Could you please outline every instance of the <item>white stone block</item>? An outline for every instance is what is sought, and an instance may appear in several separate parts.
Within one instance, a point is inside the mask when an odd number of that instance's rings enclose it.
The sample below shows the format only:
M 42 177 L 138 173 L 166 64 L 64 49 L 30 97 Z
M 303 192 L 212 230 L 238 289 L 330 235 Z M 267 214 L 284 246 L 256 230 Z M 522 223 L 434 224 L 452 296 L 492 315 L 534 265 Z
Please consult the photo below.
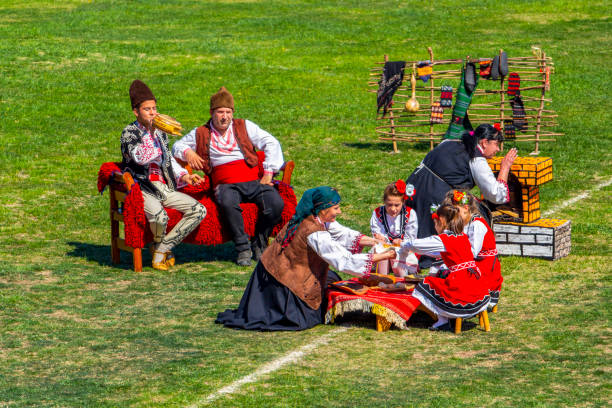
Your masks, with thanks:
M 495 233 L 495 237 L 496 243 L 505 243 L 507 240 L 507 234 L 501 233 Z
M 553 235 L 554 229 L 552 228 L 534 227 L 522 226 L 521 229 L 521 233 L 530 234 L 538 234 Z
M 515 225 L 505 224 L 494 224 L 494 231 L 497 232 L 515 233 L 519 233 L 519 226 Z
M 531 234 L 508 234 L 508 242 L 511 243 L 535 243 L 535 235 Z
M 498 244 L 497 247 L 498 253 L 501 255 L 510 255 L 521 256 L 522 254 L 521 250 L 521 246 L 517 244 Z
M 552 235 L 536 235 L 536 243 L 543 244 L 553 244 L 554 240 Z
M 523 245 L 523 255 L 525 256 L 546 257 L 553 258 L 553 246 L 547 245 Z

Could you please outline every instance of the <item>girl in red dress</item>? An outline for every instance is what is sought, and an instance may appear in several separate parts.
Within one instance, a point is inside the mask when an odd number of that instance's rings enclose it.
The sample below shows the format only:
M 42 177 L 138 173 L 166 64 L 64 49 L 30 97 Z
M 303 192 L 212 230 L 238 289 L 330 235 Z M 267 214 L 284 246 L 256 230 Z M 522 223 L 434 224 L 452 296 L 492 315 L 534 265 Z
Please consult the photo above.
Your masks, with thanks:
M 469 238 L 476 263 L 480 270 L 484 279 L 489 287 L 491 300 L 488 308 L 491 309 L 498 303 L 503 279 L 501 272 L 501 266 L 498 255 L 494 233 L 484 218 L 479 214 L 477 200 L 473 195 L 468 192 L 456 190 L 448 193 L 444 201 L 446 203 L 451 203 L 459 208 L 461 216 L 465 225 L 464 232 Z
M 411 250 L 417 253 L 435 257 L 441 257 L 448 268 L 450 273 L 445 278 L 430 276 L 416 286 L 413 293 L 414 297 L 420 300 L 423 306 L 435 313 L 439 320 L 430 328 L 433 330 L 450 329 L 449 318 L 467 318 L 473 316 L 486 309 L 490 301 L 489 289 L 474 259 L 469 239 L 463 232 L 464 222 L 457 207 L 443 203 L 433 215 L 435 228 L 439 235 L 414 240 L 402 245 L 402 250 Z

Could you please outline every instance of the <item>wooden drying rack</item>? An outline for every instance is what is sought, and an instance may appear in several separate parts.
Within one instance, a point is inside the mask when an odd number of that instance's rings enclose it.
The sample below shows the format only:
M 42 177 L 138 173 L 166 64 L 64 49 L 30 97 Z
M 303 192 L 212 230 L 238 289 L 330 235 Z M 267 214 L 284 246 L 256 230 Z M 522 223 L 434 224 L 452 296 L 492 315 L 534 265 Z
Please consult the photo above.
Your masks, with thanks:
M 479 62 L 494 58 L 475 58 L 435 60 L 432 48 L 428 47 L 429 59 L 432 64 L 432 75 L 426 84 L 417 78 L 416 96 L 421 108 L 415 113 L 410 113 L 403 108 L 410 97 L 410 73 L 418 77 L 415 66 L 420 61 L 406 61 L 403 82 L 394 94 L 392 106 L 387 109 L 387 114 L 378 113 L 376 131 L 380 140 L 392 140 L 394 153 L 398 152 L 397 141 L 418 142 L 430 142 L 430 149 L 440 142 L 448 127 L 452 116 L 452 107 L 445 108 L 443 124 L 431 123 L 430 118 L 432 104 L 440 99 L 440 85 L 449 85 L 453 87 L 453 106 L 461 79 L 462 67 L 466 60 L 477 64 L 477 76 Z M 549 89 L 550 77 L 554 71 L 554 64 L 551 58 L 538 48 L 532 47 L 533 55 L 525 57 L 508 57 L 508 73 L 515 72 L 520 76 L 520 92 L 525 108 L 527 127 L 525 131 L 516 131 L 515 142 L 535 142 L 535 150 L 530 154 L 539 154 L 539 142 L 556 141 L 555 137 L 564 135 L 550 129 L 558 125 L 556 119 L 558 115 L 548 106 L 553 100 L 544 96 Z M 504 127 L 504 120 L 512 119 L 512 108 L 507 94 L 506 77 L 493 80 L 480 77 L 468 111 L 470 121 L 474 127 L 482 123 L 491 123 L 498 122 Z M 383 65 L 390 59 L 385 54 L 383 62 L 375 63 L 379 66 L 370 69 L 368 91 L 376 94 L 383 71 Z

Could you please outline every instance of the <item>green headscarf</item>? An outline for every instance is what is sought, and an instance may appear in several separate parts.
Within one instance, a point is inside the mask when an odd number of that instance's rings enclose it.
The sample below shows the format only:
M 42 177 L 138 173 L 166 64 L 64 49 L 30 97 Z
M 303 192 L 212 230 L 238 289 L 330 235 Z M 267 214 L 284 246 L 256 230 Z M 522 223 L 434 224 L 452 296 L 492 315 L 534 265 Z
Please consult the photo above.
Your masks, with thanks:
M 340 196 L 336 189 L 326 186 L 315 187 L 304 192 L 302 197 L 296 208 L 296 212 L 289 222 L 283 242 L 282 247 L 286 247 L 291 241 L 297 229 L 302 221 L 307 217 L 311 215 L 317 215 L 320 211 L 338 204 L 342 201 Z

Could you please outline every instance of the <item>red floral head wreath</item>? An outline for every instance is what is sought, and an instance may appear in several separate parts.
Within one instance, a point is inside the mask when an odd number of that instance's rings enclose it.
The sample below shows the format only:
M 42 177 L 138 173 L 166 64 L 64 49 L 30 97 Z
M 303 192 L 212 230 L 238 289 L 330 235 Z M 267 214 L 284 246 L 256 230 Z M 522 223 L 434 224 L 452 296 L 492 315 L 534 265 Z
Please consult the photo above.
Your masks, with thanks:
M 453 204 L 469 205 L 469 198 L 466 192 L 457 190 L 455 190 L 453 194 L 453 200 L 452 198 Z
M 411 184 L 407 184 L 402 180 L 397 180 L 394 184 L 399 193 L 403 194 L 403 199 L 405 200 L 409 200 L 407 199 L 413 200 L 413 199 L 415 192 L 414 186 Z

